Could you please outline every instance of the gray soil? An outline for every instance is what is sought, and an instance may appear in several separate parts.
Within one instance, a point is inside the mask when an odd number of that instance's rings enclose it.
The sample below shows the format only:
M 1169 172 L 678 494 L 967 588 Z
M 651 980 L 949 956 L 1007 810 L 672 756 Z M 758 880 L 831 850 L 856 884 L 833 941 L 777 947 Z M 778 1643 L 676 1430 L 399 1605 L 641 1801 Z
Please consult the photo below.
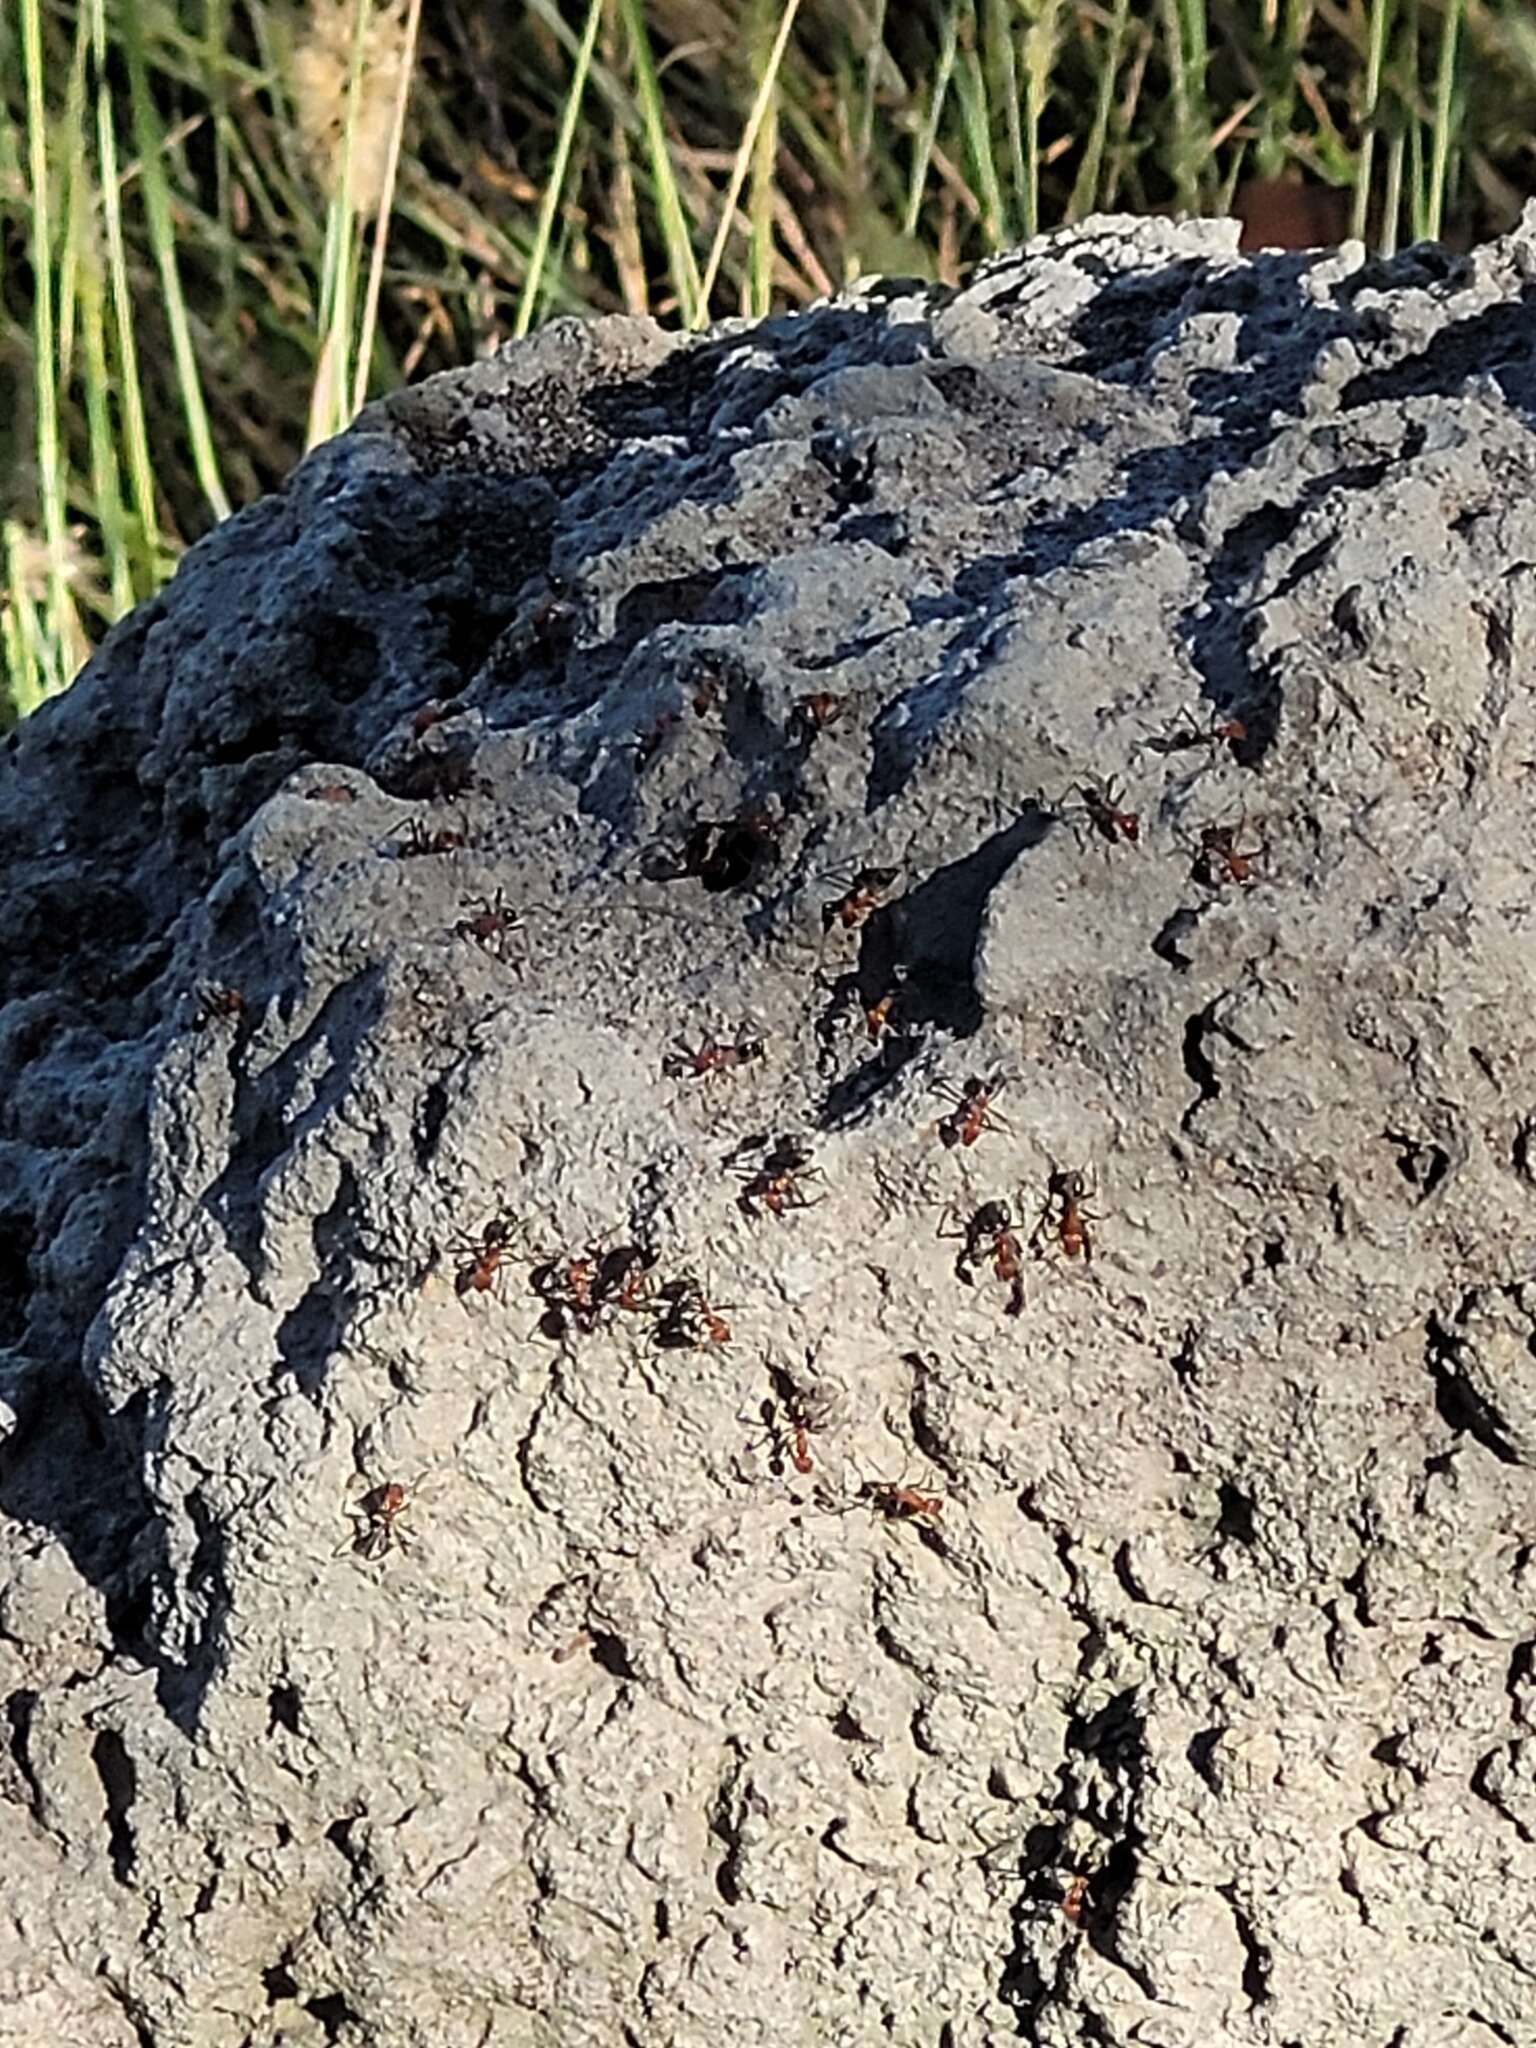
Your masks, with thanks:
M 1100 221 L 992 264 L 957 296 L 886 282 L 805 314 L 686 341 L 636 321 L 569 325 L 387 402 L 194 550 L 171 589 L 121 625 L 79 686 L 5 743 L 0 1233 L 0 2043 L 132 2048 L 1485 2048 L 1536 2041 L 1536 847 L 1536 223 L 1475 257 L 1237 256 L 1230 226 Z

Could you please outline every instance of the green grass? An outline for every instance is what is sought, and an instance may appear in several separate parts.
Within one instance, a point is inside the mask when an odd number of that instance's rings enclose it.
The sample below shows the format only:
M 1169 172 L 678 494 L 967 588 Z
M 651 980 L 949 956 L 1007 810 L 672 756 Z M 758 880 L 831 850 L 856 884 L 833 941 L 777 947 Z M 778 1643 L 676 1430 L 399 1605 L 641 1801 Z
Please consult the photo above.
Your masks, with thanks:
M 492 11 L 463 0 L 272 0 L 0 0 L 0 727 L 65 686 L 106 626 L 159 586 L 200 532 L 281 479 L 310 443 L 343 427 L 369 395 L 474 357 L 555 314 L 631 310 L 685 325 L 805 303 L 870 270 L 953 279 L 991 250 L 1097 210 L 1221 212 L 1250 179 L 1295 179 L 1336 193 L 1339 225 L 1387 251 L 1421 235 L 1472 241 L 1508 227 L 1536 182 L 1536 30 L 1528 0 L 908 0 L 538 0 Z

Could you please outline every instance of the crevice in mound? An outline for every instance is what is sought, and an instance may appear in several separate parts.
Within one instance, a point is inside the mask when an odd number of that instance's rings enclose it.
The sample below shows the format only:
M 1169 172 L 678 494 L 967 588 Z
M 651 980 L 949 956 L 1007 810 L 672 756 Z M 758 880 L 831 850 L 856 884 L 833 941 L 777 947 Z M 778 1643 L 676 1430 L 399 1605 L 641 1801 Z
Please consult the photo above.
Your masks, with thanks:
M 756 572 L 752 565 L 734 564 L 633 587 L 617 605 L 613 636 L 605 645 L 605 657 L 617 666 L 643 639 L 664 626 L 676 624 L 694 626 L 726 626 L 740 623 L 748 593 L 747 578 Z
M 92 1746 L 92 1761 L 105 1797 L 105 1815 L 113 1874 L 119 1884 L 128 1885 L 136 1860 L 136 1843 L 129 1816 L 137 1796 L 138 1782 L 137 1771 L 121 1735 L 116 1730 L 104 1729 L 98 1733 Z
M 353 2023 L 361 2023 L 363 2016 L 341 1993 L 330 1993 L 305 2001 L 303 2009 L 321 2024 L 327 2043 L 334 2043 L 340 2040 L 343 2028 Z
M 18 1209 L 0 1213 L 0 1345 L 7 1346 L 19 1343 L 25 1334 L 31 1297 L 31 1256 L 36 1240 L 35 1224 L 31 1214 Z
M 1215 1753 L 1225 1731 L 1221 1728 L 1215 1727 L 1199 1731 L 1191 1738 L 1186 1748 L 1186 1757 L 1192 1769 L 1212 1791 L 1219 1792 L 1221 1788 L 1214 1761 Z
M 132 1995 L 113 1973 L 109 1964 L 103 1962 L 98 1965 L 96 1975 L 114 2004 L 133 2029 L 138 2048 L 160 2048 L 160 2043 L 155 2032 L 151 2029 L 143 2002 Z
M 1220 1539 L 1234 1541 L 1245 1547 L 1252 1547 L 1257 1539 L 1254 1499 L 1231 1482 L 1223 1480 L 1218 1489 L 1219 1506 L 1216 1533 Z
M 1192 957 L 1182 949 L 1182 942 L 1199 928 L 1200 917 L 1198 911 L 1183 906 L 1169 915 L 1151 942 L 1152 953 L 1178 972 L 1186 972 L 1193 964 Z
M 1450 1156 L 1445 1147 L 1430 1139 L 1399 1131 L 1387 1130 L 1382 1133 L 1383 1142 L 1394 1150 L 1396 1169 L 1403 1181 L 1415 1191 L 1416 1200 L 1427 1200 L 1443 1182 L 1450 1168 Z
M 449 591 L 428 600 L 424 611 L 439 631 L 441 657 L 455 673 L 437 686 L 437 696 L 454 698 L 469 686 L 514 614 L 508 603 L 486 605 L 474 592 Z M 361 695 L 363 689 L 348 692 L 334 691 L 337 695 Z M 376 664 L 378 651 L 376 642 L 371 653 Z M 372 677 L 366 670 L 362 689 Z
M 594 1630 L 590 1632 L 589 1648 L 592 1661 L 612 1677 L 623 1682 L 637 1683 L 637 1674 L 621 1638 L 613 1634 Z
M 1198 1093 L 1181 1115 L 1180 1129 L 1189 1132 L 1199 1112 L 1205 1104 L 1220 1097 L 1222 1090 L 1214 1065 L 1205 1050 L 1206 1039 L 1220 1029 L 1214 1018 L 1214 1006 L 1209 1006 L 1185 1019 L 1182 1041 L 1182 1063 L 1187 1076 L 1195 1083 Z
M 741 1903 L 741 1895 L 736 1870 L 738 1847 L 731 1819 L 731 1788 L 729 1779 L 720 1785 L 707 1811 L 708 1832 L 724 1847 L 725 1853 L 714 1865 L 713 1876 L 715 1890 L 726 1905 L 734 1907 Z
M 227 1575 L 228 1527 L 222 1516 L 208 1503 L 201 1489 L 193 1489 L 184 1498 L 183 1506 L 196 1534 L 196 1544 L 186 1572 L 186 1591 L 202 1611 L 187 1667 L 189 1675 L 195 1674 L 199 1690 L 213 1677 L 214 1651 L 234 1602 Z
M 877 1051 L 829 1088 L 815 1117 L 820 1129 L 837 1129 L 852 1121 L 919 1050 L 925 1030 L 932 1027 L 960 1040 L 974 1035 L 983 1022 L 983 1008 L 976 982 L 976 954 L 990 896 L 1021 854 L 1043 841 L 1055 821 L 1042 806 L 1031 802 L 1011 825 L 987 838 L 969 854 L 931 872 L 904 895 L 876 909 L 863 925 L 857 967 L 833 986 L 830 1008 L 818 1028 L 827 1044 L 836 1044 L 831 1029 L 843 1012 L 846 997 L 855 997 L 866 1019 L 877 1017 L 882 1038 Z
M 1536 1841 L 1531 1829 L 1494 1790 L 1490 1782 L 1491 1774 L 1504 1752 L 1496 1750 L 1479 1759 L 1471 1774 L 1468 1782 L 1474 1795 L 1490 1807 L 1511 1828 L 1522 1843 L 1528 1846 Z
M 1507 372 L 1499 380 L 1509 398 L 1529 411 L 1536 399 L 1531 380 L 1530 325 L 1536 306 L 1536 289 L 1527 284 L 1516 302 L 1488 306 L 1464 319 L 1451 321 L 1423 347 L 1381 368 L 1363 371 L 1345 385 L 1340 394 L 1340 406 L 1352 408 L 1431 395 L 1454 396 L 1470 378 Z
M 42 1796 L 31 1753 L 31 1735 L 39 1695 L 31 1689 L 21 1689 L 9 1695 L 4 1702 L 8 1731 L 7 1746 L 18 1773 L 28 1789 L 32 1812 L 37 1815 Z
M 1235 1886 L 1229 1884 L 1218 1887 L 1219 1893 L 1227 1902 L 1245 1958 L 1242 1975 L 1242 1988 L 1251 2005 L 1257 2006 L 1270 2002 L 1269 1979 L 1272 1967 L 1271 1950 L 1259 1939 L 1254 1923 L 1246 1911 L 1238 1903 Z
M 269 2006 L 296 1999 L 300 1986 L 290 1971 L 291 1952 L 286 1951 L 278 1962 L 268 1966 L 262 1972 L 262 1980 L 266 2001 Z
M 369 1265 L 358 1232 L 360 1193 L 352 1166 L 342 1164 L 336 1192 L 328 1209 L 313 1220 L 312 1237 L 319 1271 L 298 1302 L 283 1318 L 275 1337 L 281 1365 L 274 1369 L 273 1384 L 280 1387 L 287 1376 L 318 1407 L 327 1381 L 330 1362 L 336 1354 L 352 1310 L 349 1277 Z
M 227 1246 L 244 1267 L 255 1289 L 260 1283 L 264 1256 L 261 1225 L 265 1197 L 263 1183 L 269 1171 L 342 1106 L 354 1077 L 356 1053 L 379 1028 L 385 1000 L 382 974 L 371 970 L 335 987 L 306 1030 L 251 1084 L 238 1093 L 225 1166 L 203 1195 L 204 1206 L 221 1226 Z M 303 1103 L 301 1112 L 289 1118 L 284 1105 Z M 320 1071 L 316 1054 L 323 1048 L 328 1058 Z
M 269 1716 L 267 1732 L 271 1735 L 281 1729 L 297 1736 L 301 1731 L 301 1696 L 296 1686 L 286 1682 L 278 1682 L 271 1687 L 268 1698 Z
M 1434 1383 L 1437 1412 L 1450 1429 L 1469 1436 L 1503 1464 L 1518 1464 L 1522 1461 L 1508 1435 L 1503 1417 L 1488 1399 L 1470 1383 L 1460 1367 L 1460 1341 L 1433 1317 L 1426 1328 L 1425 1363 Z

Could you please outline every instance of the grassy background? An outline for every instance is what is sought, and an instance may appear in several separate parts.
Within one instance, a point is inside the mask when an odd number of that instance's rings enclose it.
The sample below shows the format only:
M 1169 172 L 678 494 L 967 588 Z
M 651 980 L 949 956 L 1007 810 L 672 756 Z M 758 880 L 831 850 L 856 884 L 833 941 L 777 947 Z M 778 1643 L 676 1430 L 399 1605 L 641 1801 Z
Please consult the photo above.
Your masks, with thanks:
M 1357 232 L 1381 249 L 1429 235 L 1469 242 L 1508 227 L 1536 182 L 1536 11 L 1528 0 L 432 0 L 0 0 L 0 726 L 66 685 L 106 626 L 163 581 L 186 546 L 225 512 L 279 482 L 308 444 L 342 427 L 367 395 L 484 353 L 550 315 L 626 309 L 684 323 L 804 303 L 874 269 L 952 280 L 988 251 L 1099 209 L 1274 212 L 1273 180 L 1299 180 L 1314 194 L 1311 240 Z

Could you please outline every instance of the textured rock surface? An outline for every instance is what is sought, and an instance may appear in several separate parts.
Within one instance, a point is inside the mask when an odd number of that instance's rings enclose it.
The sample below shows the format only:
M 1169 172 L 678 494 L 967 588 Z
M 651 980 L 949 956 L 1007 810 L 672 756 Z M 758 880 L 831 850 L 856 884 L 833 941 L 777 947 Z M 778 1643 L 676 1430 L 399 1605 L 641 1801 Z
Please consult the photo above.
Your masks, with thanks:
M 1484 2048 L 1536 2039 L 1536 1040 L 1531 923 L 1536 752 L 1536 228 L 1472 259 L 1236 258 L 1229 229 L 1116 222 L 1034 246 L 947 301 L 900 288 L 690 345 L 629 322 L 567 328 L 387 404 L 197 549 L 170 591 L 121 627 L 80 687 L 8 743 L 0 1225 L 0 1696 L 5 1702 L 0 2040 L 187 2048 L 698 2048 L 1140 2044 L 1140 2048 Z M 653 1248 L 652 1289 L 696 1275 L 733 1340 L 675 1291 L 670 1315 L 599 1303 L 571 1259 L 628 1242 Z M 1088 1179 L 1093 1263 L 1063 1256 L 1060 1203 L 1030 1244 L 1053 1171 Z M 936 1085 L 1004 1075 L 995 1126 L 961 1145 Z M 384 1551 L 347 1512 L 386 1482 L 409 1487 L 411 1546 Z M 668 1049 L 745 1031 L 764 1056 L 705 1076 L 665 1071 Z M 792 1132 L 815 1164 L 773 1214 L 766 1156 Z M 1117 782 L 1140 838 L 1076 813 L 1092 778 Z M 861 923 L 822 915 L 868 866 L 896 870 Z M 1022 1300 L 996 1229 L 945 1236 L 997 1201 L 1014 1217 Z M 943 1498 L 932 1516 L 882 1517 L 873 1481 Z

